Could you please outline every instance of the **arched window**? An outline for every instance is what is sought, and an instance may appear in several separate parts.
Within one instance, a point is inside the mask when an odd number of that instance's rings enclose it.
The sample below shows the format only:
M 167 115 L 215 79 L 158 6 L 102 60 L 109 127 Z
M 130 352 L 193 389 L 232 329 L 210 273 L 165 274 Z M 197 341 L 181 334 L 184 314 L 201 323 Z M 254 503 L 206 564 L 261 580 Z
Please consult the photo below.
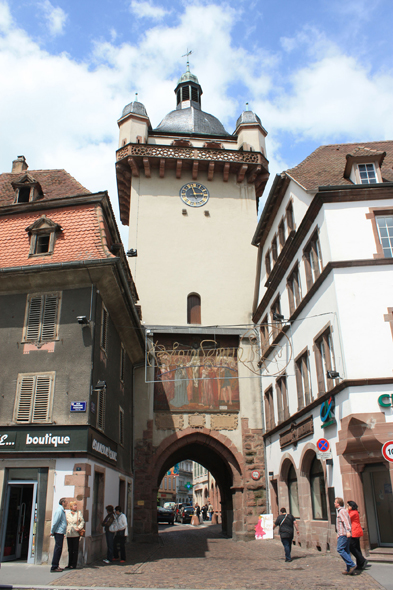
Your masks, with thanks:
M 201 324 L 201 299 L 199 295 L 195 293 L 191 293 L 193 294 L 188 295 L 187 304 L 187 324 Z
M 299 507 L 298 490 L 298 486 L 297 477 L 295 469 L 292 464 L 288 473 L 287 483 L 288 487 L 289 503 L 289 511 L 294 517 L 299 518 L 300 516 Z
M 311 464 L 310 473 L 310 483 L 312 504 L 313 516 L 313 520 L 328 520 L 325 484 L 323 469 L 321 462 L 315 456 Z

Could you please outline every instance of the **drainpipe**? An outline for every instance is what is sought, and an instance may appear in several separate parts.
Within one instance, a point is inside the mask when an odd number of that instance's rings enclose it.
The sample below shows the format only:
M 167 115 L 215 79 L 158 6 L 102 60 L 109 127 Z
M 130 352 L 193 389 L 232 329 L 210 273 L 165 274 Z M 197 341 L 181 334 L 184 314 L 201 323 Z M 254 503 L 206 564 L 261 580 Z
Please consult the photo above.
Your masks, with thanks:
M 132 428 L 132 454 L 131 469 L 133 481 L 132 492 L 132 500 L 131 523 L 131 528 L 133 532 L 134 513 L 135 503 L 135 476 L 134 465 L 135 443 L 135 427 L 134 420 L 135 412 L 134 408 L 135 390 L 135 370 L 141 368 L 145 365 L 145 361 L 140 363 L 134 364 L 132 366 L 132 414 L 131 418 Z
M 265 475 L 266 501 L 266 513 L 270 515 L 270 501 L 269 476 L 267 459 L 266 446 L 266 441 L 264 438 L 264 453 Z M 265 431 L 265 421 L 264 402 L 263 395 L 262 372 L 262 367 L 260 370 L 259 382 L 260 386 L 261 411 L 262 421 L 262 426 L 263 434 Z M 256 328 L 258 344 L 261 358 L 262 356 L 262 351 L 260 335 L 260 330 Z

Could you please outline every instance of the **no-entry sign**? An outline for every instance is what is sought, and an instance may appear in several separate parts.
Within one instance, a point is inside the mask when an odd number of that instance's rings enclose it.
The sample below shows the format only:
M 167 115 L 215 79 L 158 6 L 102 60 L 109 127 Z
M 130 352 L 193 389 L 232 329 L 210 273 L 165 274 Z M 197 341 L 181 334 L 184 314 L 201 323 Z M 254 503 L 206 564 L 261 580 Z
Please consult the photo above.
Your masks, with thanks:
M 385 459 L 390 462 L 393 462 L 393 441 L 389 441 L 385 442 L 382 448 L 382 454 Z

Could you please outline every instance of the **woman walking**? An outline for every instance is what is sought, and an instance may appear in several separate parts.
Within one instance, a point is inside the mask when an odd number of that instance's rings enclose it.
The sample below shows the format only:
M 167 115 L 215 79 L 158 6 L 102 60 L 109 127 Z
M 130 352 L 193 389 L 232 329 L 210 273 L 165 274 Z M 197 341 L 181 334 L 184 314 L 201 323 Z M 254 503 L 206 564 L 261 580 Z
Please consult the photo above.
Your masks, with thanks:
M 64 569 L 76 569 L 78 561 L 79 544 L 79 540 L 82 530 L 84 534 L 85 523 L 81 512 L 77 510 L 77 501 L 70 501 L 70 510 L 66 514 L 67 525 L 66 534 L 68 550 L 68 566 Z
M 114 538 L 115 532 L 111 531 L 110 528 L 114 521 L 115 517 L 113 505 L 107 505 L 106 508 L 107 514 L 102 524 L 104 528 L 106 537 L 107 549 L 107 557 L 103 561 L 108 564 L 112 562 L 113 558 Z
M 363 531 L 360 522 L 358 508 L 357 504 L 353 501 L 348 501 L 347 504 L 348 508 L 348 512 L 351 520 L 352 536 L 350 539 L 350 543 L 349 547 L 350 551 L 354 556 L 356 560 L 356 569 L 359 570 L 365 569 L 367 565 L 368 561 L 364 557 L 361 552 L 360 545 L 360 539 L 363 535 Z
M 298 526 L 296 521 L 292 514 L 287 513 L 285 507 L 280 509 L 281 514 L 277 518 L 275 522 L 275 527 L 279 525 L 279 532 L 282 544 L 283 544 L 285 553 L 285 562 L 292 562 L 291 554 L 291 550 L 294 533 L 294 525 L 296 529 L 298 535 L 299 533 Z

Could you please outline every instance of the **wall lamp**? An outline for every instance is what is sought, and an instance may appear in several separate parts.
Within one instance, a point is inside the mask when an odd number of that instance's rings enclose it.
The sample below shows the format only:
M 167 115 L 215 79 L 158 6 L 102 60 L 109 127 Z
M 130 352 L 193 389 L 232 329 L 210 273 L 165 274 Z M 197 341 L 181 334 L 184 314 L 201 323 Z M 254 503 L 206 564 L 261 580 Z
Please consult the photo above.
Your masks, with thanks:
M 129 249 L 126 254 L 127 254 L 127 257 L 136 257 L 137 255 L 137 249 Z
M 337 371 L 329 370 L 331 371 L 327 371 L 327 378 L 330 379 L 336 379 L 341 377 Z
M 106 382 L 104 381 L 99 380 L 96 385 L 95 388 L 97 390 L 101 390 L 106 388 Z
M 273 312 L 273 320 L 278 321 L 283 321 L 284 319 L 284 315 L 280 314 L 276 312 Z
M 77 316 L 77 320 L 80 325 L 87 325 L 89 324 L 89 320 L 88 320 L 87 316 Z

